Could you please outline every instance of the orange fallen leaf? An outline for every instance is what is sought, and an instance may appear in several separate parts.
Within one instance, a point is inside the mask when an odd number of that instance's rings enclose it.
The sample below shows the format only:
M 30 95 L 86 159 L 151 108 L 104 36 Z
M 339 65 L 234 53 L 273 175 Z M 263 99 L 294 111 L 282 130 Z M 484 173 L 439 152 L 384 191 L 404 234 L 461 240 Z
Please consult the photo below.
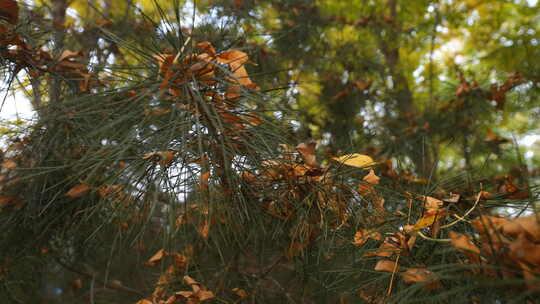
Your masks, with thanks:
M 171 151 L 160 151 L 158 152 L 153 152 L 145 154 L 142 158 L 146 160 L 147 159 L 153 159 L 158 161 L 161 167 L 165 167 L 171 163 L 174 159 L 175 157 L 175 153 Z
M 533 214 L 533 215 L 517 218 L 512 220 L 506 218 L 487 216 L 480 216 L 471 221 L 472 224 L 478 232 L 486 235 L 490 235 L 496 232 L 500 232 L 511 237 L 517 237 L 521 234 L 524 233 L 536 240 L 540 240 L 540 223 L 538 220 L 540 214 Z
M 205 42 L 201 42 L 196 44 L 196 48 L 197 48 L 213 57 L 217 56 L 216 55 L 216 53 L 215 49 L 210 42 L 206 41 Z
M 155 266 L 169 253 L 163 249 L 161 249 L 155 253 L 147 262 L 146 264 L 150 266 Z
M 106 197 L 119 192 L 122 190 L 122 186 L 120 185 L 105 185 L 100 187 L 99 186 L 98 190 L 100 197 Z
M 210 224 L 208 220 L 205 220 L 199 224 L 198 229 L 197 229 L 200 235 L 204 238 L 208 238 L 210 228 Z
M 510 253 L 510 257 L 516 261 L 523 262 L 536 266 L 540 271 L 540 244 L 537 244 L 527 239 L 524 234 L 520 234 L 518 238 L 511 243 L 509 247 Z
M 4 161 L 3 161 L 1 165 L 1 167 L 8 169 L 12 169 L 17 167 L 17 163 L 14 160 L 8 159 Z
M 444 203 L 440 200 L 429 196 L 423 196 L 423 207 L 426 209 L 438 209 L 442 207 Z
M 314 154 L 316 148 L 316 144 L 315 142 L 312 142 L 308 143 L 302 143 L 296 146 L 297 151 L 299 152 L 305 164 L 309 166 L 316 167 L 317 165 L 316 158 Z
M 174 253 L 173 255 L 172 253 L 174 260 L 174 265 L 177 271 L 183 271 L 186 269 L 189 259 L 186 255 L 178 253 Z
M 401 276 L 405 283 L 426 283 L 422 287 L 423 289 L 430 290 L 438 289 L 441 287 L 439 281 L 434 278 L 434 273 L 424 268 L 411 268 L 401 274 Z
M 362 246 L 368 239 L 381 240 L 382 236 L 380 232 L 366 229 L 362 229 L 360 230 L 359 230 L 355 233 L 353 245 L 358 246 Z
M 78 290 L 82 288 L 83 287 L 83 283 L 81 279 L 79 278 L 76 279 L 71 282 L 72 287 L 74 290 Z
M 185 284 L 190 286 L 192 289 L 192 291 L 184 291 L 176 292 L 175 294 L 188 300 L 188 303 L 197 303 L 214 298 L 214 294 L 210 291 L 206 290 L 206 289 L 203 285 L 199 283 L 189 276 L 185 275 L 183 279 Z
M 247 62 L 249 58 L 247 54 L 244 52 L 237 50 L 230 50 L 223 52 L 218 55 L 218 61 L 225 64 L 229 64 L 233 62 L 237 64 L 243 64 Z
M 199 185 L 201 189 L 201 190 L 206 191 L 208 190 L 209 185 L 210 171 L 204 171 L 206 172 L 202 172 L 199 179 Z
M 233 288 L 232 291 L 233 292 L 238 296 L 243 299 L 248 297 L 248 293 L 243 289 L 237 288 Z
M 69 50 L 64 50 L 58 59 L 58 61 L 64 61 L 69 59 L 83 56 L 85 54 L 81 51 L 77 51 L 77 52 Z
M 450 194 L 452 195 L 448 198 L 443 199 L 444 202 L 451 203 L 458 203 L 460 199 L 461 196 L 458 194 Z
M 17 197 L 13 196 L 5 195 L 0 195 L 0 207 L 4 207 L 9 205 L 17 200 Z
M 90 187 L 88 184 L 78 184 L 71 188 L 65 195 L 72 198 L 78 198 L 83 196 L 86 195 L 91 188 Z
M 468 236 L 453 231 L 449 231 L 449 236 L 451 240 L 452 245 L 461 252 L 466 255 L 475 263 L 480 263 L 480 250 L 477 246 L 473 244 Z
M 365 195 L 375 190 L 373 186 L 370 185 L 378 185 L 379 183 L 380 178 L 374 173 L 373 169 L 370 169 L 370 171 L 363 179 L 364 183 L 360 183 L 358 186 L 358 191 L 361 195 Z
M 399 269 L 399 265 L 394 261 L 386 259 L 382 259 L 378 261 L 374 269 L 374 270 L 378 271 L 391 272 L 397 271 Z
M 518 224 L 522 227 L 526 234 L 530 235 L 535 241 L 540 241 L 540 213 L 536 213 L 538 214 L 533 214 L 528 216 L 522 217 L 517 218 L 512 221 L 517 224 Z M 509 228 L 505 229 L 504 225 L 502 230 L 507 230 L 507 234 L 509 229 Z
M 379 183 L 380 178 L 375 174 L 373 169 L 370 169 L 370 171 L 365 177 L 364 175 L 363 181 L 364 181 L 371 184 L 378 185 Z
M 407 243 L 403 234 L 399 233 L 396 233 L 392 236 L 385 238 L 383 243 L 379 247 L 378 249 L 372 252 L 365 253 L 364 256 L 369 256 L 388 257 L 393 256 L 391 255 L 402 253 L 403 249 L 406 254 L 409 249 Z

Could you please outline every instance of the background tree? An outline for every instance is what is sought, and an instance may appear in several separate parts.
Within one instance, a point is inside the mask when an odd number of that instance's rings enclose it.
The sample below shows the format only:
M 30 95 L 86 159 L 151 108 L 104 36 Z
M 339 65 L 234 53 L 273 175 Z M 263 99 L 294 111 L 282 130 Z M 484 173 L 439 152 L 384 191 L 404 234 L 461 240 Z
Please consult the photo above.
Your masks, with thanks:
M 35 111 L 35 119 L 6 130 L 2 169 L 2 269 L 2 294 L 12 302 L 47 301 L 86 303 L 196 303 L 200 301 L 269 303 L 286 302 L 365 302 L 531 301 L 538 289 L 540 227 L 534 215 L 517 219 L 492 217 L 496 212 L 521 216 L 537 210 L 535 158 L 525 158 L 518 144 L 520 137 L 538 131 L 534 115 L 538 109 L 538 4 L 531 1 L 205 1 L 35 1 L 24 4 L 9 0 L 1 2 L 0 49 L 7 89 L 25 93 Z

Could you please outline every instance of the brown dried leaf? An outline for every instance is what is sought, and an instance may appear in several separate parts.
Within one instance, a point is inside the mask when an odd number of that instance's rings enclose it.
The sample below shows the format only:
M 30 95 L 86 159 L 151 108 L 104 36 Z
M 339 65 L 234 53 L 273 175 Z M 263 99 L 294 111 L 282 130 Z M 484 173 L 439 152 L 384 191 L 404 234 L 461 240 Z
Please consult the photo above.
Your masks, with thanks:
M 423 196 L 423 201 L 424 205 L 423 205 L 425 209 L 439 209 L 443 206 L 444 202 L 440 200 L 429 196 Z
M 540 213 L 536 213 L 538 214 L 533 214 L 529 216 L 522 217 L 514 219 L 513 222 L 520 225 L 531 238 L 537 242 L 540 242 Z M 508 234 L 510 232 L 508 231 L 510 227 L 506 228 L 503 225 L 503 230 L 506 230 Z
M 174 264 L 176 271 L 184 271 L 187 267 L 187 265 L 189 260 L 187 256 L 183 254 L 177 253 L 172 254 L 172 255 L 174 259 Z
M 210 42 L 206 41 L 195 44 L 197 48 L 203 52 L 204 52 L 211 56 L 211 57 L 215 57 L 216 56 L 216 52 L 215 49 Z
M 380 178 L 375 174 L 373 169 L 371 169 L 369 173 L 363 178 L 363 182 L 364 181 L 371 184 L 378 185 L 379 183 Z
M 121 191 L 122 190 L 122 186 L 120 185 L 107 185 L 99 187 L 98 191 L 100 196 L 103 198 L 117 193 Z
M 208 220 L 205 220 L 200 223 L 197 229 L 200 235 L 204 238 L 208 238 L 210 228 L 210 224 Z
M 247 62 L 249 58 L 247 54 L 241 51 L 237 50 L 228 50 L 218 55 L 217 58 L 218 62 L 220 62 L 226 64 L 234 63 L 238 65 L 241 65 Z
M 391 272 L 398 271 L 399 267 L 399 265 L 394 261 L 386 259 L 382 259 L 378 261 L 374 269 L 374 270 L 379 271 Z
M 77 52 L 69 50 L 64 50 L 58 59 L 58 61 L 64 61 L 73 58 L 84 56 L 84 53 L 81 51 L 77 51 Z
M 185 284 L 188 285 L 192 286 L 193 285 L 199 285 L 199 283 L 195 280 L 189 276 L 185 275 L 183 278 Z
M 146 264 L 149 266 L 155 266 L 167 255 L 168 255 L 167 251 L 163 250 L 165 249 L 161 249 L 158 251 L 148 260 Z
M 434 273 L 424 268 L 411 268 L 401 274 L 401 276 L 405 283 L 426 283 L 422 287 L 423 289 L 430 290 L 438 289 L 441 287 L 439 281 L 434 278 Z
M 399 254 L 403 249 L 408 250 L 408 248 L 401 248 L 407 243 L 403 243 L 399 240 L 402 238 L 402 234 L 397 233 L 390 237 L 386 237 L 383 242 L 376 251 L 372 252 L 365 253 L 364 256 L 372 256 L 385 257 L 389 257 L 395 254 Z
M 507 219 L 502 218 L 483 215 L 484 216 L 479 216 L 473 220 L 472 219 L 471 223 L 476 230 L 480 233 L 484 235 L 490 235 L 498 230 L 500 226 L 508 221 Z
M 7 159 L 2 162 L 1 167 L 8 169 L 12 169 L 17 167 L 17 163 L 13 160 L 11 159 Z
M 74 290 L 78 290 L 82 288 L 83 284 L 82 279 L 78 278 L 76 279 L 71 282 L 71 285 Z
M 199 186 L 201 190 L 206 191 L 208 190 L 209 185 L 210 171 L 205 171 L 201 173 L 199 180 Z
M 71 188 L 65 195 L 72 198 L 78 198 L 83 196 L 86 195 L 91 188 L 88 184 L 78 184 Z
M 453 231 L 449 231 L 449 236 L 451 240 L 452 245 L 461 252 L 466 255 L 475 263 L 480 263 L 480 250 L 477 246 L 473 244 L 468 236 Z
M 452 195 L 448 198 L 443 199 L 444 202 L 451 203 L 458 203 L 460 199 L 460 195 L 458 194 L 450 194 Z
M 380 232 L 366 229 L 363 229 L 359 230 L 355 233 L 353 245 L 358 246 L 362 246 L 369 238 L 376 240 L 382 240 L 382 236 Z
M 0 2 L 0 19 L 5 20 L 10 24 L 15 25 L 18 21 L 19 11 L 17 3 L 17 1 L 13 0 L 3 0 L 1 1 Z
M 189 276 L 185 275 L 183 278 L 185 284 L 190 285 L 193 291 L 183 291 L 177 292 L 174 294 L 184 298 L 188 300 L 188 303 L 198 303 L 215 297 L 211 291 L 207 291 L 206 288 Z
M 517 218 L 512 220 L 504 218 L 488 216 L 479 216 L 471 222 L 477 231 L 483 234 L 490 235 L 497 232 L 502 232 L 504 235 L 512 237 L 517 237 L 521 234 L 524 233 L 534 240 L 540 240 L 540 224 L 538 220 L 540 214 L 534 214 L 529 216 Z
M 532 242 L 526 238 L 524 234 L 520 234 L 520 236 L 510 244 L 509 248 L 510 250 L 510 257 L 516 261 L 523 262 L 533 265 L 540 269 L 540 245 Z
M 302 143 L 296 146 L 297 151 L 299 152 L 305 164 L 309 166 L 316 167 L 318 166 L 316 160 L 316 158 L 314 154 L 316 148 L 316 144 L 315 142 L 311 142 L 309 143 Z
M 17 197 L 13 196 L 5 195 L 0 195 L 0 207 L 5 207 L 17 201 L 18 200 Z
M 158 161 L 161 167 L 165 167 L 171 163 L 174 159 L 176 154 L 172 151 L 159 151 L 157 152 L 153 152 L 145 154 L 142 158 L 143 159 L 152 159 Z
M 232 291 L 233 292 L 242 299 L 246 298 L 248 297 L 248 293 L 243 289 L 237 288 L 233 288 Z
M 203 301 L 211 299 L 215 297 L 213 293 L 213 292 L 205 290 L 200 290 L 197 294 L 199 301 Z

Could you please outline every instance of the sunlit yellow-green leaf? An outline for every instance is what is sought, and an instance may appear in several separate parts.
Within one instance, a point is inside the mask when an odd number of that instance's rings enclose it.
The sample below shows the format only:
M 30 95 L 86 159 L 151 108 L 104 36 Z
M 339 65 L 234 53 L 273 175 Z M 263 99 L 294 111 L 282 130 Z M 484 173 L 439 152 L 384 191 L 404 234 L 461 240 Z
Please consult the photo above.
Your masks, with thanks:
M 365 168 L 376 164 L 372 158 L 366 155 L 359 154 L 355 153 L 351 154 L 349 154 L 338 157 L 334 157 L 333 159 L 343 164 L 350 166 L 361 168 Z

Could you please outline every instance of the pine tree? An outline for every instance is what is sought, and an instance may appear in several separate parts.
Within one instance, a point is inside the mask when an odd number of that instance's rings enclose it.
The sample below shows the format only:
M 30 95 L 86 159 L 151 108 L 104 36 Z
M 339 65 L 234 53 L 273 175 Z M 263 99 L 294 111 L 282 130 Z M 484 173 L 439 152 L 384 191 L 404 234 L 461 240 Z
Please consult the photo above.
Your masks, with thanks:
M 5 131 L 0 180 L 0 219 L 2 227 L 0 265 L 1 297 L 16 303 L 330 303 L 417 303 L 533 301 L 538 291 L 540 225 L 537 220 L 537 175 L 523 163 L 519 146 L 496 132 L 494 122 L 501 122 L 500 130 L 534 130 L 532 123 L 510 120 L 535 107 L 538 99 L 538 65 L 532 60 L 506 62 L 505 50 L 491 44 L 483 64 L 435 63 L 434 54 L 449 37 L 440 38 L 439 25 L 455 35 L 471 20 L 458 14 L 476 11 L 483 26 L 466 29 L 477 39 L 486 39 L 505 24 L 489 15 L 496 11 L 512 13 L 515 23 L 539 29 L 533 10 L 521 2 L 473 7 L 463 1 L 448 3 L 392 0 L 361 5 L 348 1 L 223 1 L 188 3 L 180 1 L 79 1 L 53 0 L 26 6 L 13 0 L 1 1 L 0 48 L 5 82 L 11 91 L 25 92 L 35 111 L 35 119 Z M 514 56 L 538 52 L 516 44 Z M 475 47 L 466 46 L 463 57 L 475 59 Z M 422 80 L 412 78 L 420 65 Z M 514 213 L 506 217 L 494 216 L 500 212 Z M 516 40 L 526 37 L 514 31 Z

